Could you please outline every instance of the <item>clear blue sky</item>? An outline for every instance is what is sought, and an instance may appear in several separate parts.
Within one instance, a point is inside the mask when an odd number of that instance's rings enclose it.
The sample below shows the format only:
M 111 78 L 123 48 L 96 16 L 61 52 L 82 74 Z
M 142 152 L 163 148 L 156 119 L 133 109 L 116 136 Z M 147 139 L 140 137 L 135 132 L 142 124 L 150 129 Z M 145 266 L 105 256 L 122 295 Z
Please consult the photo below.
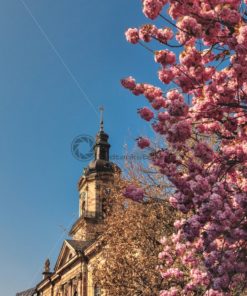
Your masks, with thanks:
M 157 82 L 154 75 L 157 69 L 150 54 L 139 46 L 132 46 L 125 41 L 124 32 L 127 27 L 139 25 L 146 22 L 141 10 L 141 1 L 111 0 L 104 1 L 94 0 L 44 0 L 40 1 L 24 0 L 40 27 L 34 21 L 20 0 L 1 0 L 0 9 L 0 133 L 1 140 L 0 149 L 0 234 L 1 238 L 0 251 L 0 296 L 12 296 L 17 291 L 31 287 L 40 279 L 40 275 L 45 259 L 49 257 L 54 261 L 64 238 L 64 228 L 68 229 L 77 217 L 78 205 L 77 183 L 85 164 L 74 159 L 71 153 L 70 146 L 73 138 L 82 133 L 93 135 L 98 131 L 98 118 L 73 79 L 68 73 L 67 66 L 96 108 L 103 103 L 105 107 L 105 129 L 109 133 L 112 146 L 112 153 L 122 154 L 125 142 L 131 146 L 138 135 L 148 133 L 149 129 L 136 114 L 136 109 L 146 103 L 142 98 L 132 96 L 120 86 L 119 80 L 123 77 L 131 74 L 141 81 Z M 63 63 L 40 30 L 45 32 L 62 59 Z

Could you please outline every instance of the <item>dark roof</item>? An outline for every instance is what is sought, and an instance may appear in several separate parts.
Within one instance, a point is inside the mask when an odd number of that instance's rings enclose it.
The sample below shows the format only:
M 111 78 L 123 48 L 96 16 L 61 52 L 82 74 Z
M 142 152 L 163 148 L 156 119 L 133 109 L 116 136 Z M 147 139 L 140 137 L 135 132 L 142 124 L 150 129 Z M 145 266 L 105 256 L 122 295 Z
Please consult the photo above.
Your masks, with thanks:
M 35 294 L 35 290 L 37 289 L 33 288 L 22 292 L 17 293 L 16 296 L 33 296 Z
M 99 173 L 103 172 L 104 173 L 106 172 L 113 173 L 114 171 L 115 164 L 107 160 L 99 159 L 98 159 L 90 162 L 88 166 L 85 170 L 85 175 L 87 176 L 93 173 Z
M 72 240 L 65 240 L 77 251 L 83 251 L 93 243 L 95 241 L 88 241 Z

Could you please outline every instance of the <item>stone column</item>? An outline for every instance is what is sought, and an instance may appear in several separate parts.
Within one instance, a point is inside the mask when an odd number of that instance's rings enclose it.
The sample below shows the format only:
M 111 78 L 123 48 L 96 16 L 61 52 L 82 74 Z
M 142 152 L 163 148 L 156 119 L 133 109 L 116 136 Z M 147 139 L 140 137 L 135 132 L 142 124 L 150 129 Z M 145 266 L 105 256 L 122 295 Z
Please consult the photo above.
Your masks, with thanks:
M 57 285 L 55 296 L 62 296 L 62 287 L 60 284 L 58 287 Z
M 63 296 L 70 296 L 70 292 L 69 289 L 70 291 L 69 287 L 69 283 L 67 283 L 69 282 L 65 283 L 64 287 L 64 291 Z
M 85 263 L 83 267 L 82 280 L 82 296 L 87 296 L 88 292 L 87 294 L 88 290 L 88 273 L 87 266 Z
M 69 288 L 68 287 L 69 291 L 68 296 L 73 296 L 72 292 L 72 288 L 73 282 L 72 280 L 68 280 L 70 281 L 68 282 Z
M 77 292 L 78 296 L 82 296 L 82 292 L 81 288 L 82 284 L 82 274 L 80 273 L 76 276 L 75 281 L 75 286 L 74 284 L 75 289 Z
M 51 283 L 51 296 L 54 296 L 54 283 Z
M 77 282 L 76 278 L 73 278 L 71 282 L 71 296 L 74 296 L 74 294 L 77 290 Z

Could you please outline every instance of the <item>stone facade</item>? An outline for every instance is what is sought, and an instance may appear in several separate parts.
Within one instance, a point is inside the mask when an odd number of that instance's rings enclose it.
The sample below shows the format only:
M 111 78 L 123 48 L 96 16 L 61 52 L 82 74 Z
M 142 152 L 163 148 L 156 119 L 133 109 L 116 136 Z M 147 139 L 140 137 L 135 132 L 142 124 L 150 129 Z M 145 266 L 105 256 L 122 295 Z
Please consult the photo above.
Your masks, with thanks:
M 102 121 L 99 133 L 97 134 L 94 148 L 95 154 L 94 160 L 88 165 L 79 181 L 78 187 L 79 195 L 79 217 L 72 227 L 69 235 L 71 239 L 65 240 L 62 246 L 53 271 L 50 271 L 50 262 L 46 261 L 43 275 L 43 279 L 34 289 L 16 294 L 19 296 L 30 295 L 47 296 L 103 296 L 103 291 L 94 283 L 92 266 L 94 262 L 100 255 L 100 247 L 102 230 L 102 226 L 104 222 L 104 218 L 103 203 L 109 193 L 109 187 L 114 183 L 114 174 L 121 171 L 113 164 L 109 160 L 109 152 L 110 146 L 108 142 L 108 136 L 104 131 Z M 24 293 L 31 292 L 29 294 Z

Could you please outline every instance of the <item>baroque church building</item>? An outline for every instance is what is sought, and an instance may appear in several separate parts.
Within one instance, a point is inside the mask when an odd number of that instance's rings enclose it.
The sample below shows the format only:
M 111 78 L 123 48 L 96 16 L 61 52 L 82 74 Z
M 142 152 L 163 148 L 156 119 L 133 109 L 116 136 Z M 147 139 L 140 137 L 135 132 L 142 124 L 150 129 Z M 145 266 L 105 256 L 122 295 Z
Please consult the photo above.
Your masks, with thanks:
M 78 184 L 79 198 L 79 217 L 72 227 L 69 234 L 71 238 L 64 241 L 62 246 L 53 271 L 51 271 L 49 259 L 46 261 L 43 274 L 43 280 L 37 284 L 35 288 L 22 292 L 16 294 L 16 296 L 102 296 L 103 292 L 95 283 L 93 279 L 93 264 L 100 255 L 100 246 L 102 231 L 104 220 L 104 211 L 103 207 L 104 201 L 109 193 L 109 188 L 114 182 L 115 173 L 120 173 L 120 169 L 113 163 L 109 159 L 110 144 L 108 142 L 109 137 L 104 131 L 102 119 L 100 129 L 96 137 L 94 148 L 94 159 L 84 170 L 83 176 L 80 179 Z

